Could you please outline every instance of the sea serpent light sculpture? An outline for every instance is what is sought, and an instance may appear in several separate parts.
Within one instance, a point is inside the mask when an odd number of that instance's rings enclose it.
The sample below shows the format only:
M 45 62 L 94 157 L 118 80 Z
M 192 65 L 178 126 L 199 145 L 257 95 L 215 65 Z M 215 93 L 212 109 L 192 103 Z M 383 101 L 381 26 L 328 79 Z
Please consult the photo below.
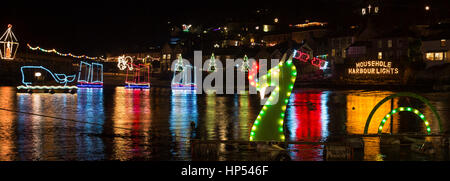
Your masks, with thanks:
M 261 76 L 259 80 L 254 76 L 249 77 L 249 79 L 256 79 L 256 88 L 263 96 L 265 91 L 269 87 L 276 87 L 271 93 L 253 124 L 251 128 L 249 139 L 251 141 L 285 141 L 285 136 L 283 127 L 286 107 L 289 101 L 289 98 L 293 89 L 297 74 L 296 68 L 293 63 L 292 56 L 287 57 L 287 53 L 286 52 L 278 65 L 270 69 L 266 75 Z

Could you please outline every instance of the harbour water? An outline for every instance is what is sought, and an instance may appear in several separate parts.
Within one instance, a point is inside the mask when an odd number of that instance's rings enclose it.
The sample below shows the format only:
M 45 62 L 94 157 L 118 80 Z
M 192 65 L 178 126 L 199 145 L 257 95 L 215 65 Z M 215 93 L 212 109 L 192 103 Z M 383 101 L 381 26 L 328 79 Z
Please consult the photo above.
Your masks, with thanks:
M 255 148 L 241 143 L 248 141 L 249 129 L 262 107 L 258 95 L 200 95 L 185 93 L 172 93 L 169 89 L 155 88 L 159 90 L 129 90 L 122 87 L 106 87 L 102 89 L 79 89 L 77 94 L 16 93 L 16 87 L 0 87 L 0 161 L 13 160 L 252 160 L 258 158 L 265 160 L 319 161 L 326 160 L 324 144 L 306 144 L 307 143 L 338 143 L 345 138 L 363 134 L 366 120 L 370 112 L 379 101 L 396 92 L 386 91 L 305 89 L 295 89 L 287 107 L 285 124 L 287 142 L 306 142 L 304 144 L 287 144 L 282 151 L 268 151 L 271 155 L 261 156 L 260 146 Z M 379 137 L 365 137 L 361 139 L 364 146 L 348 160 L 448 160 L 448 156 L 440 152 L 435 154 L 414 153 L 410 146 L 398 145 L 385 145 Z M 415 133 L 426 134 L 426 129 L 422 120 L 415 115 L 407 112 L 397 114 L 392 125 L 388 122 L 383 128 L 383 132 L 396 134 Z M 450 107 L 450 92 L 416 92 L 427 99 L 436 109 L 442 120 L 441 132 L 445 133 L 449 131 Z M 393 101 L 393 107 L 408 106 L 416 108 L 422 112 L 430 122 L 432 133 L 439 133 L 438 121 L 427 106 L 418 100 L 407 98 L 400 98 Z M 376 133 L 381 119 L 392 109 L 389 101 L 379 108 L 375 114 L 369 128 L 369 133 Z M 218 143 L 205 146 L 193 146 L 194 139 L 197 143 L 216 141 Z

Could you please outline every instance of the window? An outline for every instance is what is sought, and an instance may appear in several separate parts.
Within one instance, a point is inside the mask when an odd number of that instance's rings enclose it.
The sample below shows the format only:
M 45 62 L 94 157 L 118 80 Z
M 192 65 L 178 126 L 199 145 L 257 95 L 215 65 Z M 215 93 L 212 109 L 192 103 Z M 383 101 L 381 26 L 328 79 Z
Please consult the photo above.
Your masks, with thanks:
M 346 50 L 344 48 L 342 51 L 342 58 L 346 58 Z
M 169 59 L 171 59 L 171 54 L 167 54 L 167 59 L 171 60 Z
M 397 47 L 402 47 L 402 40 L 398 39 L 397 42 Z
M 445 47 L 446 45 L 446 41 L 447 40 L 443 39 L 441 41 L 441 47 Z
M 162 58 L 165 59 L 166 59 L 166 54 L 163 54 Z
M 392 46 L 392 40 L 388 40 L 388 48 L 391 48 Z
M 434 53 L 426 53 L 426 59 L 429 60 L 434 60 Z
M 331 55 L 334 56 L 336 55 L 336 53 L 335 49 L 332 49 Z
M 378 48 L 382 48 L 382 40 L 379 40 L 378 43 Z
M 382 52 L 378 52 L 378 59 L 382 59 Z
M 437 60 L 442 61 L 443 59 L 443 52 L 437 52 L 435 53 L 434 54 L 434 60 Z

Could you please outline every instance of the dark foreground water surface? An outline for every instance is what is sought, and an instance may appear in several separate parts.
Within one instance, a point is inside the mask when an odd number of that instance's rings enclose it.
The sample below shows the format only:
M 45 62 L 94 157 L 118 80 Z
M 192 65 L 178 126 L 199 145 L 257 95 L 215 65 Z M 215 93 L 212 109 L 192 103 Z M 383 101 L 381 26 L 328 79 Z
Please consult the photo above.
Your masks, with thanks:
M 150 92 L 146 90 L 128 90 L 121 87 L 98 89 L 80 89 L 77 94 L 38 94 L 16 93 L 16 87 L 0 87 L 0 160 L 300 160 L 325 160 L 323 144 L 290 144 L 285 147 L 285 151 L 272 151 L 268 148 L 246 144 L 227 142 L 204 144 L 200 141 L 194 147 L 191 140 L 217 140 L 248 141 L 249 128 L 259 112 L 261 105 L 257 95 L 210 95 L 176 94 L 164 89 Z M 367 117 L 374 106 L 382 99 L 395 92 L 352 90 L 341 91 L 312 89 L 295 89 L 287 108 L 286 119 L 287 141 L 324 142 L 339 142 L 344 137 L 363 134 L 364 127 Z M 364 144 L 359 157 L 354 155 L 353 160 L 448 160 L 448 155 L 415 153 L 409 147 L 401 144 L 384 146 L 378 137 L 366 137 L 362 139 Z M 392 129 L 394 134 L 411 133 L 425 133 L 425 126 L 420 119 L 408 112 L 403 112 L 395 115 Z M 443 132 L 449 132 L 449 123 L 450 92 L 432 93 L 419 93 L 427 98 L 441 116 Z M 407 106 L 418 108 L 429 119 L 433 134 L 440 130 L 436 120 L 429 108 L 416 99 L 401 98 L 394 101 L 394 107 Z M 390 109 L 390 101 L 377 111 L 370 126 L 369 133 L 376 133 L 379 122 Z M 389 121 L 382 132 L 391 132 Z

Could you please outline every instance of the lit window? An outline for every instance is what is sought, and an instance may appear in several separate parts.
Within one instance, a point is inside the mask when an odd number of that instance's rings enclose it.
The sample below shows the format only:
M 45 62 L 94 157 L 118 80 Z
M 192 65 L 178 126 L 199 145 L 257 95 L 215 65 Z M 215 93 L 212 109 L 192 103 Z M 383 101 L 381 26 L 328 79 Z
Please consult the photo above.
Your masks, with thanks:
M 378 59 L 382 59 L 382 52 L 378 52 Z
M 392 46 L 392 40 L 388 40 L 388 47 L 391 48 Z
M 443 59 L 443 52 L 437 52 L 435 53 L 434 54 L 434 60 L 438 60 L 442 61 Z
M 342 58 L 346 58 L 346 50 L 344 48 L 342 51 Z
M 171 59 L 171 54 L 167 54 L 167 59 Z
M 332 49 L 332 54 L 331 52 L 332 56 L 334 56 L 336 55 L 336 53 L 335 49 Z
M 268 25 L 263 25 L 263 30 L 264 32 L 268 32 L 269 30 L 269 29 Z
M 446 40 L 445 39 L 441 39 L 441 47 L 445 47 L 446 45 Z
M 162 58 L 165 59 L 166 59 L 166 54 L 163 54 Z
M 426 59 L 429 60 L 434 60 L 434 53 L 426 53 Z

